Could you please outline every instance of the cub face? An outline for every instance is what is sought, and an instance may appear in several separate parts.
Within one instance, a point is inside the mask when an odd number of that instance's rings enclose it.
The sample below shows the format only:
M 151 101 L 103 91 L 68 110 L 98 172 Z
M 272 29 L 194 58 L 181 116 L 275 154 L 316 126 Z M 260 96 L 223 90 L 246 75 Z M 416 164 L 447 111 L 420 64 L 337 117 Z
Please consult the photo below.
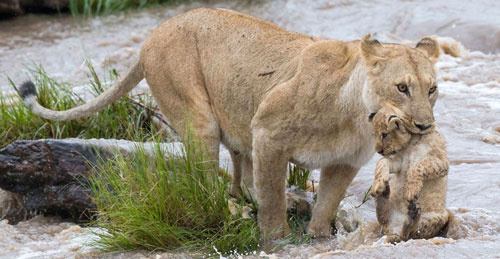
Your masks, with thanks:
M 404 125 L 401 113 L 397 108 L 387 105 L 378 111 L 372 119 L 373 128 L 376 140 L 376 152 L 384 156 L 394 155 L 407 146 L 411 138 L 411 134 Z

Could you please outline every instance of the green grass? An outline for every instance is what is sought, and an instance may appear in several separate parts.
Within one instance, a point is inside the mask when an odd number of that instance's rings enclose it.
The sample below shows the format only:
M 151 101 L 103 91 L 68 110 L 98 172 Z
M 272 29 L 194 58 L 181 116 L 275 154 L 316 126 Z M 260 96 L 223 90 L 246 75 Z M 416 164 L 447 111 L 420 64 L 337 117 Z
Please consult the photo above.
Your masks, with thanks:
M 92 177 L 90 181 L 95 196 L 94 201 L 97 206 L 97 218 L 93 225 L 105 229 L 107 233 L 98 234 L 97 246 L 107 251 L 142 249 L 166 251 L 184 251 L 206 253 L 214 253 L 216 248 L 221 254 L 242 253 L 256 250 L 259 239 L 258 227 L 255 219 L 245 219 L 238 215 L 231 215 L 228 204 L 229 196 L 227 189 L 227 178 L 218 176 L 218 164 L 204 159 L 202 150 L 191 141 L 185 141 L 187 144 L 182 156 L 173 156 L 156 145 L 154 157 L 150 157 L 143 149 L 139 148 L 137 154 L 132 158 L 117 154 L 115 158 L 107 161 L 97 167 L 99 173 Z
M 123 98 L 107 107 L 93 116 L 76 120 L 57 122 L 44 119 L 32 113 L 22 101 L 16 102 L 0 93 L 0 146 L 3 147 L 17 139 L 64 138 L 76 137 L 81 138 L 110 138 L 143 141 L 151 138 L 157 132 L 151 120 L 152 112 L 132 104 L 127 98 Z M 28 70 L 37 87 L 39 102 L 46 108 L 57 110 L 66 110 L 83 103 L 83 100 L 72 92 L 70 84 L 56 80 L 47 75 L 42 66 L 36 66 Z M 93 95 L 97 96 L 105 90 L 104 81 L 99 78 L 93 67 L 89 64 L 88 68 L 89 82 Z M 116 71 L 112 70 L 105 81 L 113 82 L 117 77 Z M 151 99 L 142 96 L 138 101 L 147 105 L 151 105 Z M 13 87 L 17 89 L 15 83 L 10 80 Z
M 74 16 L 83 16 L 88 17 L 100 15 L 106 15 L 114 12 L 121 11 L 128 9 L 139 9 L 150 6 L 164 4 L 170 4 L 189 3 L 194 1 L 192 0 L 70 0 L 69 5 L 70 12 Z
M 104 234 L 99 232 L 95 245 L 105 251 L 117 251 L 141 249 L 161 251 L 187 252 L 206 255 L 243 255 L 258 249 L 259 235 L 256 218 L 242 218 L 240 214 L 232 216 L 227 202 L 231 198 L 228 191 L 228 178 L 219 176 L 217 164 L 204 158 L 202 149 L 188 138 L 182 156 L 175 156 L 168 153 L 157 145 L 153 156 L 139 146 L 138 151 L 132 158 L 117 153 L 114 158 L 97 165 L 96 172 L 90 180 L 97 209 L 95 221 L 90 224 L 105 230 Z M 287 216 L 293 233 L 275 244 L 275 251 L 289 244 L 305 244 L 311 242 L 311 237 L 304 232 L 310 217 L 292 213 Z M 239 208 L 248 205 L 256 216 L 258 208 L 256 203 L 247 204 L 243 201 L 239 201 Z
M 218 1 L 216 0 L 69 0 L 69 10 L 71 14 L 75 17 L 90 17 L 102 15 L 107 15 L 113 13 L 130 9 L 140 9 L 149 7 L 153 6 L 164 5 L 168 5 L 197 2 L 203 2 L 207 3 Z M 258 1 L 252 0 L 244 0 L 239 3 L 245 5 L 250 4 Z
M 311 171 L 300 167 L 294 164 L 289 164 L 288 167 L 289 176 L 287 180 L 288 186 L 296 186 L 303 190 L 307 190 L 307 182 L 310 176 L 311 172 Z

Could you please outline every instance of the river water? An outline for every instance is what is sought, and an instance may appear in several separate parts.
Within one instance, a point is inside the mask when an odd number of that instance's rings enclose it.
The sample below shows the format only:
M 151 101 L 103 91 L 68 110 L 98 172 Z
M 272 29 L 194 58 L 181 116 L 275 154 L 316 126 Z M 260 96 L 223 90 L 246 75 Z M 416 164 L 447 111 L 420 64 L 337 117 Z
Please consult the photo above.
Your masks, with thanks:
M 394 245 L 382 244 L 376 231 L 374 203 L 370 200 L 356 209 L 371 183 L 375 164 L 379 157 L 375 156 L 359 173 L 348 190 L 351 195 L 343 201 L 339 212 L 348 220 L 344 225 L 338 224 L 338 235 L 327 240 L 317 240 L 312 245 L 290 246 L 274 255 L 280 257 L 365 257 L 386 258 L 441 257 L 458 258 L 473 257 L 498 258 L 500 254 L 500 136 L 500 30 L 500 2 L 493 0 L 463 1 L 453 0 L 431 1 L 396 1 L 382 0 L 360 1 L 345 0 L 291 1 L 278 0 L 261 2 L 254 1 L 250 4 L 237 1 L 206 4 L 197 3 L 129 12 L 79 22 L 68 16 L 31 16 L 0 22 L 0 88 L 4 93 L 11 92 L 6 76 L 18 83 L 27 78 L 27 69 L 34 64 L 42 64 L 49 75 L 80 85 L 85 83 L 86 74 L 85 59 L 90 60 L 101 72 L 113 67 L 122 73 L 137 58 L 141 45 L 151 30 L 164 20 L 186 10 L 202 6 L 230 8 L 272 21 L 288 29 L 321 37 L 345 40 L 358 39 L 369 31 L 382 41 L 409 43 L 425 35 L 440 35 L 439 42 L 451 47 L 464 46 L 454 56 L 443 54 L 438 61 L 440 96 L 434 110 L 439 127 L 447 141 L 450 161 L 447 206 L 455 213 L 456 223 L 451 226 L 449 237 L 426 240 L 412 240 Z M 102 256 L 89 243 L 95 238 L 88 229 L 55 218 L 38 217 L 14 226 L 0 220 L 0 258 L 77 258 Z M 173 254 L 160 254 L 138 251 L 105 255 L 114 258 L 143 257 L 169 257 Z M 357 226 L 353 232 L 346 231 L 353 226 Z

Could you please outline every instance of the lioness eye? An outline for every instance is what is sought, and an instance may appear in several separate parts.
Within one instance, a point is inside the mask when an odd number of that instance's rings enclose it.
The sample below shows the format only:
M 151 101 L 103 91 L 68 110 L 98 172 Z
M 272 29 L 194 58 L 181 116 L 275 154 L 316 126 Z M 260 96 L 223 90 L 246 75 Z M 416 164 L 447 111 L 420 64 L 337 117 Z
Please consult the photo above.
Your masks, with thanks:
M 396 85 L 399 91 L 405 93 L 407 95 L 409 95 L 408 88 L 408 86 L 404 84 L 398 84 Z
M 382 133 L 382 139 L 384 139 L 389 135 L 387 133 Z
M 437 86 L 434 86 L 430 88 L 429 91 L 429 95 L 430 95 L 436 91 L 437 90 Z

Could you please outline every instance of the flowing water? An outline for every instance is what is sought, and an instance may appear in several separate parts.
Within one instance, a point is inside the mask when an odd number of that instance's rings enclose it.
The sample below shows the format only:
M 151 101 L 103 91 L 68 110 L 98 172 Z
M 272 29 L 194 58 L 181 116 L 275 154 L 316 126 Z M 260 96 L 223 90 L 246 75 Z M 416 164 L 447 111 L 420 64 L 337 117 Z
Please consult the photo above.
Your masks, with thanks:
M 421 257 L 447 257 L 451 258 L 472 257 L 498 257 L 500 253 L 500 130 L 500 21 L 500 2 L 493 0 L 465 1 L 452 0 L 434 1 L 396 1 L 382 0 L 360 1 L 345 0 L 329 1 L 292 1 L 276 0 L 248 4 L 236 1 L 214 3 L 209 6 L 230 8 L 272 21 L 291 30 L 318 36 L 343 40 L 358 39 L 369 31 L 382 41 L 408 43 L 426 35 L 448 36 L 452 38 L 439 38 L 440 43 L 453 48 L 464 46 L 453 55 L 442 55 L 438 62 L 440 96 L 434 110 L 439 127 L 447 141 L 451 167 L 449 173 L 447 206 L 454 212 L 456 221 L 451 227 L 448 238 L 435 238 L 428 240 L 412 240 L 394 245 L 381 243 L 376 228 L 374 202 L 370 200 L 357 208 L 371 183 L 375 164 L 379 157 L 375 156 L 359 173 L 348 190 L 351 195 L 342 202 L 339 212 L 346 220 L 343 224 L 337 223 L 338 235 L 327 240 L 317 240 L 312 245 L 290 246 L 274 255 L 280 257 L 396 257 L 400 258 Z M 141 45 L 149 33 L 161 22 L 179 13 L 203 5 L 195 4 L 157 8 L 124 13 L 79 22 L 67 16 L 28 16 L 13 20 L 0 22 L 0 88 L 4 93 L 12 91 L 7 80 L 7 75 L 17 82 L 27 79 L 26 67 L 41 63 L 50 75 L 77 84 L 84 84 L 86 76 L 85 59 L 90 60 L 101 72 L 113 67 L 122 73 L 137 58 Z M 101 256 L 89 243 L 95 239 L 90 230 L 53 218 L 38 217 L 14 226 L 0 221 L 0 258 L 57 258 Z M 166 258 L 172 254 L 154 254 L 139 251 L 130 253 L 108 254 L 107 257 L 120 258 L 137 257 Z

